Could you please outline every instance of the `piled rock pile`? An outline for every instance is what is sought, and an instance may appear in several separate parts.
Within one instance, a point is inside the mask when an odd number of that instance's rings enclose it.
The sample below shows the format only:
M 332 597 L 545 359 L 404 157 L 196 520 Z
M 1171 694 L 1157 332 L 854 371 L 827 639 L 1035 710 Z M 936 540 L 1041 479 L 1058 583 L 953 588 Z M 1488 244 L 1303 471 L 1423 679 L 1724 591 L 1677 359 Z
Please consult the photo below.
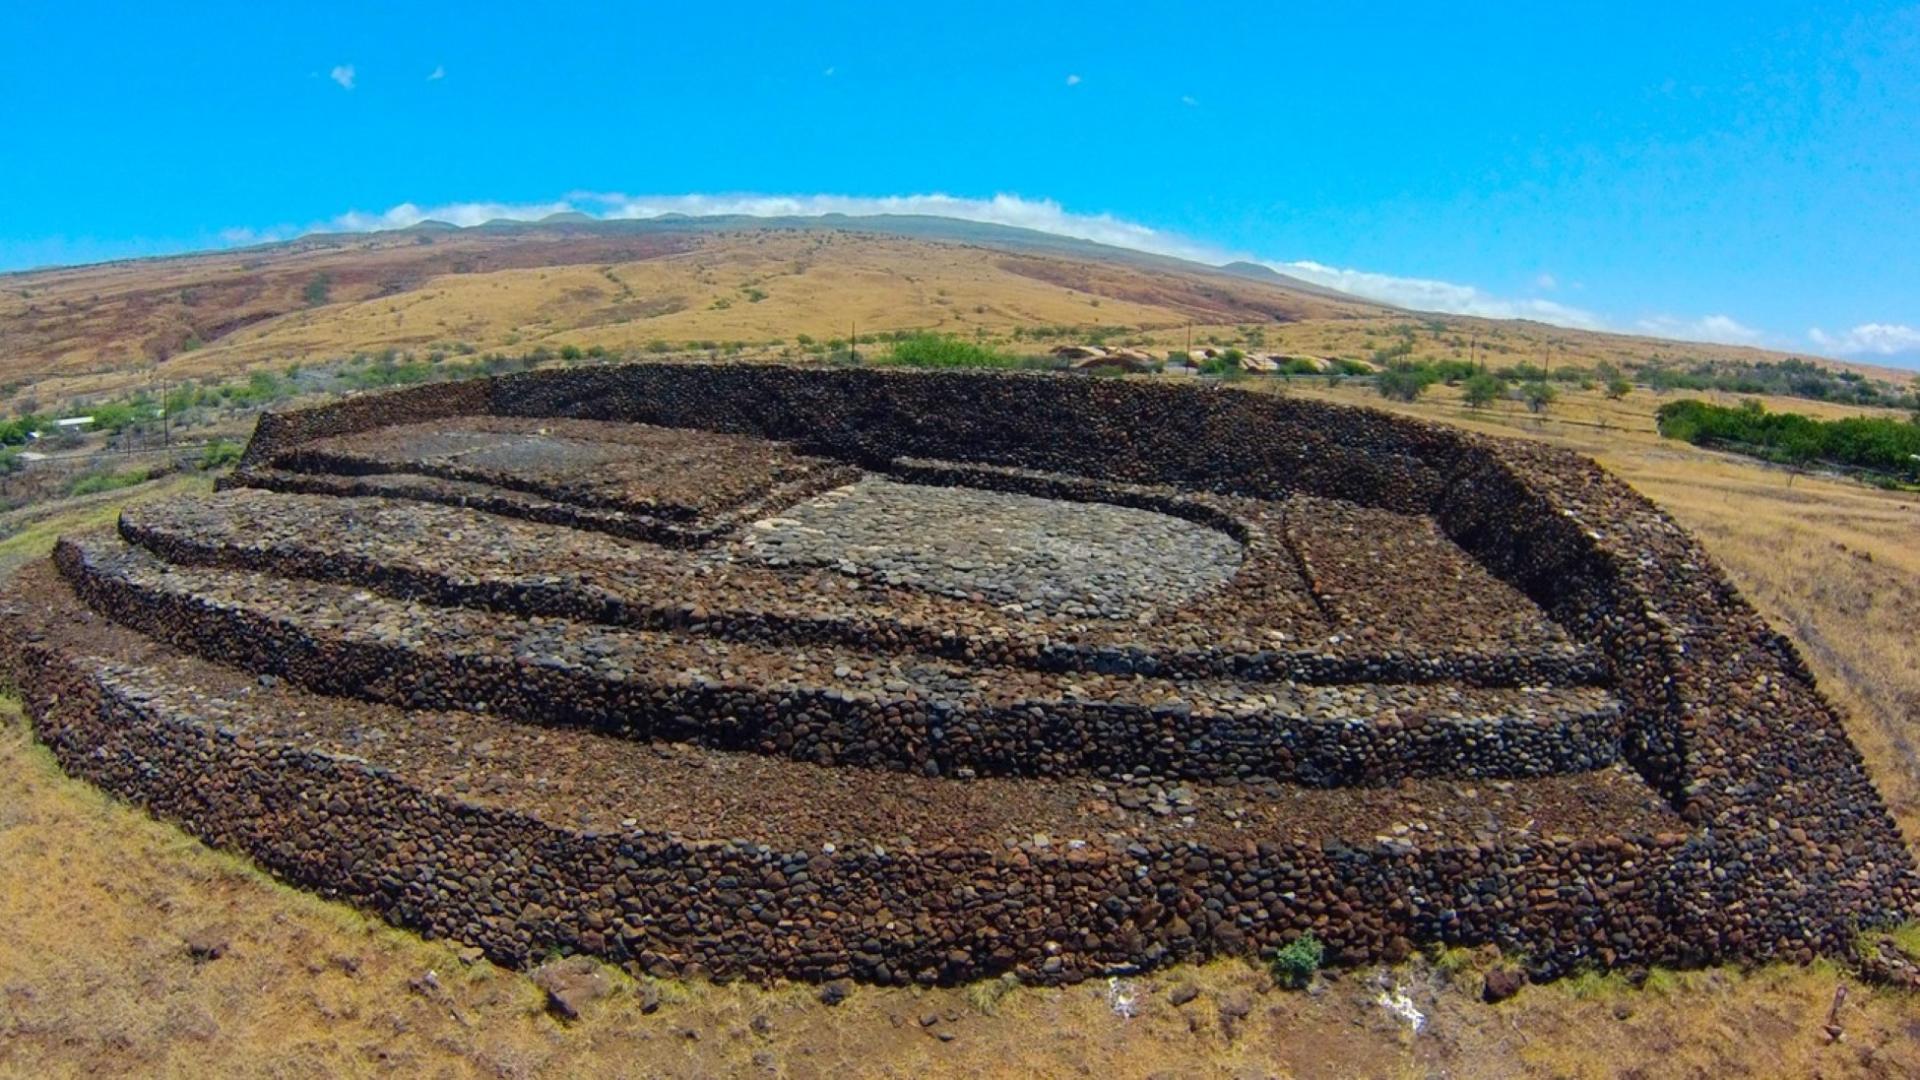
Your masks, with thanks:
M 1009 970 L 1042 982 L 1219 953 L 1255 953 L 1312 931 L 1342 960 L 1397 956 L 1423 941 L 1511 946 L 1548 974 L 1576 965 L 1807 956 L 1844 950 L 1855 928 L 1915 914 L 1920 878 L 1836 718 L 1799 662 L 1668 519 L 1585 460 L 1373 413 L 1201 388 L 1042 376 L 641 365 L 527 375 L 369 397 L 265 418 L 230 491 L 126 514 L 116 532 L 70 537 L 0 608 L 0 656 L 63 765 L 289 877 L 517 964 L 557 951 L 593 953 L 650 973 L 945 983 Z

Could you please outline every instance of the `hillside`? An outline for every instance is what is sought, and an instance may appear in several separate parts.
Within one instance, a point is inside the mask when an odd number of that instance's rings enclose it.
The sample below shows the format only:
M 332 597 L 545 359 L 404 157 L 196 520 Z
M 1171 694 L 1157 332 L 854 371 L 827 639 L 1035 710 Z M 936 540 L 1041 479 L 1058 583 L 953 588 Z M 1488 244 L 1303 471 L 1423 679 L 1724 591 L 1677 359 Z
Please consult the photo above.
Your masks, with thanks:
M 812 218 L 808 219 L 682 218 L 619 222 L 493 223 L 463 230 L 433 223 L 385 233 L 324 235 L 242 250 L 0 275 L 0 409 L 47 408 L 165 380 L 202 379 L 393 350 L 423 354 L 601 347 L 609 351 L 721 350 L 759 356 L 796 352 L 802 340 L 928 328 L 1039 351 L 1033 330 L 1049 343 L 1094 335 L 1153 346 L 1216 343 L 1318 355 L 1361 357 L 1410 339 L 1413 358 L 1484 358 L 1495 364 L 1740 363 L 1786 358 L 1764 350 L 1577 331 L 1537 323 L 1411 313 L 1331 292 L 1250 263 L 1213 267 L 1024 230 L 933 217 Z M 1905 382 L 1906 374 L 1862 368 L 1871 377 Z

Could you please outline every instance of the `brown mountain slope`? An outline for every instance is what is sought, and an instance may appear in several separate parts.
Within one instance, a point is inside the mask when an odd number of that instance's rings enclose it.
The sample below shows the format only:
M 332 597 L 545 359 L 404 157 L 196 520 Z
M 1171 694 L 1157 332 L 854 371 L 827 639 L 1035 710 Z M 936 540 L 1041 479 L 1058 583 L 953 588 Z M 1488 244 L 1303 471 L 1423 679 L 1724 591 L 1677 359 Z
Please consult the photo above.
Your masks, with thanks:
M 930 328 L 1010 344 L 1016 329 L 1108 328 L 1111 335 L 1161 347 L 1214 340 L 1280 351 L 1362 357 L 1413 332 L 1415 357 L 1484 357 L 1497 364 L 1781 359 L 1776 352 L 1569 330 L 1536 323 L 1410 313 L 1291 282 L 991 227 L 955 227 L 945 235 L 918 235 L 812 223 L 689 222 L 423 228 L 362 235 L 318 236 L 263 248 L 0 275 L 0 391 L 43 407 L 164 379 L 223 377 L 257 367 L 322 362 L 385 349 L 515 351 L 571 345 L 622 350 L 742 342 L 749 353 L 777 353 L 801 335 L 824 339 L 892 330 Z

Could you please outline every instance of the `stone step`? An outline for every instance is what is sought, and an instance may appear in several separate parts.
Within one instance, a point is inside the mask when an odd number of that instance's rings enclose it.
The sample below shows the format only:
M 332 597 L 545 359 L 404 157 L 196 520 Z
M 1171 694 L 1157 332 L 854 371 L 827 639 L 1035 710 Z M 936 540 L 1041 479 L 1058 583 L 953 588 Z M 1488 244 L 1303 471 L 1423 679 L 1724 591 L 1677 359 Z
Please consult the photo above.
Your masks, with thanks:
M 1328 636 L 1310 607 L 1276 609 L 1273 581 L 1293 573 L 1291 556 L 1248 544 L 1247 564 L 1231 585 L 1159 621 L 1068 620 L 877 583 L 819 566 L 771 567 L 749 544 L 725 545 L 691 556 L 642 544 L 621 544 L 579 529 L 516 520 L 470 508 L 433 506 L 393 499 L 287 494 L 240 489 L 205 498 L 131 509 L 122 517 L 121 535 L 176 562 L 236 567 L 357 585 L 401 599 L 777 644 L 832 644 L 870 652 L 914 652 L 966 664 L 1158 677 L 1330 683 L 1447 681 L 1489 686 L 1588 685 L 1604 681 L 1604 667 L 1592 651 L 1552 635 L 1527 647 L 1465 639 L 1433 648 L 1384 647 L 1351 631 Z
M 475 415 L 457 421 L 395 426 L 320 439 L 275 457 L 270 466 L 287 471 L 347 476 L 417 476 L 483 486 L 582 509 L 588 522 L 607 520 L 608 512 L 677 524 L 690 533 L 719 533 L 746 518 L 856 478 L 858 469 L 832 460 L 798 453 L 784 444 L 722 433 L 665 428 L 642 424 L 551 418 L 534 420 Z
M 866 765 L 945 776 L 1130 774 L 1193 779 L 1281 779 L 1317 786 L 1384 784 L 1411 776 L 1514 777 L 1591 770 L 1616 760 L 1622 720 L 1619 704 L 1601 688 L 1482 688 L 1450 683 L 1324 685 L 1164 679 L 961 665 L 911 654 L 879 654 L 833 645 L 775 645 L 474 608 L 429 606 L 362 587 L 234 568 L 171 563 L 112 535 L 63 540 L 55 558 L 78 592 L 98 609 L 137 629 L 209 657 L 294 680 L 309 689 L 420 708 L 487 710 L 541 724 L 579 727 L 635 739 L 674 739 L 824 763 Z
M 1693 875 L 1681 822 L 1629 769 L 1513 781 L 1410 780 L 1396 787 L 1335 792 L 1276 784 L 1125 786 L 1086 778 L 950 780 L 816 765 L 682 745 L 634 742 L 463 711 L 413 711 L 318 694 L 185 654 L 87 610 L 47 566 L 27 570 L 0 601 L 0 655 L 46 743 L 66 768 L 294 881 L 355 902 L 431 935 L 477 944 L 506 964 L 556 951 L 595 953 L 640 973 L 948 983 L 1012 970 L 1035 981 L 1071 981 L 1114 968 L 1223 954 L 1253 956 L 1310 931 L 1346 957 L 1393 956 L 1422 941 L 1499 942 L 1553 956 L 1587 939 L 1654 956 L 1671 951 L 1666 922 L 1643 915 L 1663 908 L 1666 883 Z M 92 543 L 62 555 L 103 564 Z

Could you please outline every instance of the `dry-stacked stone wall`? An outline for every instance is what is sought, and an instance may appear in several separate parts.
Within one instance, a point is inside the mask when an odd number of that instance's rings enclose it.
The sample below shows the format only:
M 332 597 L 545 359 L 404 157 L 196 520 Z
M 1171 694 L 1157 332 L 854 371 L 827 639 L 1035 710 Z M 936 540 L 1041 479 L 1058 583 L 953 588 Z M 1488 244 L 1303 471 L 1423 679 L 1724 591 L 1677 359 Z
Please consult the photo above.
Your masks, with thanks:
M 1843 728 L 1798 658 L 1666 516 L 1583 458 L 1361 410 L 1189 385 L 1048 376 L 638 364 L 403 391 L 265 417 L 229 490 L 203 503 L 129 513 L 115 532 L 69 538 L 4 601 L 0 654 L 63 765 L 295 880 L 517 963 L 557 950 L 590 952 L 650 973 L 947 983 L 1007 970 L 1041 982 L 1223 953 L 1252 954 L 1312 931 L 1343 960 L 1397 956 L 1421 942 L 1501 943 L 1553 973 L 1579 965 L 1796 958 L 1843 952 L 1855 931 L 1920 913 L 1920 875 Z M 963 550 L 939 589 L 887 563 L 898 537 L 837 547 L 804 530 L 834 528 L 836 498 L 802 477 L 848 474 L 1166 514 L 1231 537 L 1240 555 L 1171 527 L 1145 534 L 1220 562 L 1219 585 L 1185 567 L 1163 612 L 1120 601 L 1164 552 L 1110 548 L 1137 561 L 1057 604 L 1011 604 Z M 608 439 L 679 453 L 673 429 L 725 435 L 731 454 L 782 469 L 769 485 L 734 470 L 676 496 L 595 446 Z M 476 467 L 477 430 L 522 440 Z M 417 467 L 402 437 L 455 449 Z M 990 498 L 940 504 L 997 513 Z M 628 472 L 573 476 L 596 461 Z

